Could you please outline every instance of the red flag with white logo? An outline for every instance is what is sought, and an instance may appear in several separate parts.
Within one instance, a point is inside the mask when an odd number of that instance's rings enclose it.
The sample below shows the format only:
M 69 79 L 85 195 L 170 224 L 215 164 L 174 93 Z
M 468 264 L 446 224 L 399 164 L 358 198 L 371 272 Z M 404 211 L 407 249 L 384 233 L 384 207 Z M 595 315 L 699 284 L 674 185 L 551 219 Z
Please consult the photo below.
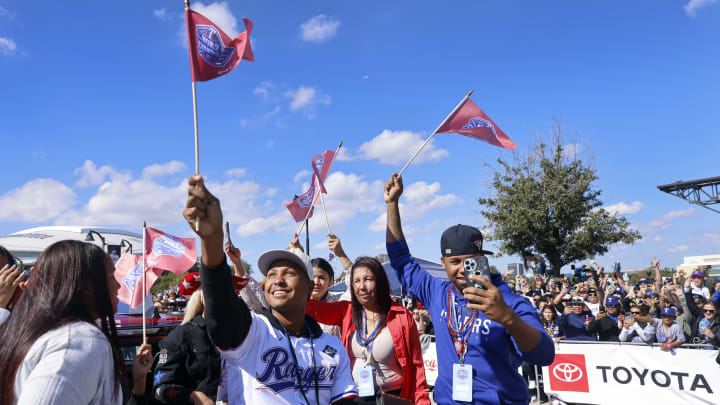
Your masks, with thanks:
M 194 238 L 179 238 L 153 228 L 145 227 L 145 248 L 144 246 L 145 262 L 148 270 L 152 270 L 159 269 L 160 271 L 167 270 L 179 275 L 190 269 L 197 261 L 197 256 L 196 243 Z
M 317 178 L 320 189 L 322 193 L 327 194 L 324 184 L 326 178 L 329 172 L 333 162 L 336 154 L 334 151 L 326 150 L 322 154 L 316 155 L 312 159 L 311 163 L 314 173 Z
M 290 212 L 296 222 L 301 222 L 313 215 L 313 206 L 318 205 L 321 201 L 319 197 L 321 190 L 316 184 L 318 179 L 314 173 L 312 179 L 312 183 L 307 191 L 301 195 L 297 197 L 291 202 L 285 203 L 283 204 Z
M 251 47 L 249 38 L 253 25 L 251 20 L 243 18 L 246 29 L 236 37 L 232 39 L 211 21 L 202 15 L 186 7 L 185 11 L 188 34 L 192 76 L 192 81 L 207 81 L 229 73 L 237 67 L 242 59 L 254 61 L 254 57 Z
M 516 149 L 517 147 L 511 139 L 468 97 L 459 109 L 458 108 L 452 116 L 448 118 L 442 126 L 435 132 L 440 133 L 459 133 L 466 136 L 481 140 L 496 146 L 507 149 Z

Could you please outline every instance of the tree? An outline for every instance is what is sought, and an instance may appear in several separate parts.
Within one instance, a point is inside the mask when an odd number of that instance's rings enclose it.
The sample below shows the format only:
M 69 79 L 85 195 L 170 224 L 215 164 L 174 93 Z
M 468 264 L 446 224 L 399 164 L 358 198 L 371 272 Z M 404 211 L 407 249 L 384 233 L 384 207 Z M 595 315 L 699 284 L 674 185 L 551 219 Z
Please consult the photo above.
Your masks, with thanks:
M 375 258 L 377 260 L 381 263 L 384 263 L 389 261 L 389 257 L 387 254 L 383 253 L 376 255 Z
M 151 288 L 151 293 L 158 293 L 171 288 L 169 287 L 179 285 L 184 276 L 193 272 L 200 272 L 197 262 L 193 267 L 186 272 L 178 275 L 168 271 L 163 271 Z M 242 259 L 240 259 L 245 270 L 245 277 L 250 277 L 252 267 L 249 263 Z M 230 269 L 234 275 L 234 266 L 230 265 Z
M 498 159 L 499 166 L 492 175 L 491 186 L 495 193 L 495 197 L 479 198 L 479 204 L 485 209 L 480 211 L 493 228 L 491 239 L 500 240 L 500 250 L 506 254 L 517 254 L 523 257 L 536 253 L 545 257 L 555 276 L 559 276 L 561 267 L 574 261 L 587 259 L 607 252 L 610 246 L 619 243 L 632 244 L 641 238 L 639 232 L 629 229 L 629 220 L 602 209 L 602 203 L 599 198 L 601 191 L 593 183 L 597 178 L 596 171 L 590 165 L 568 154 L 562 143 L 562 128 L 557 124 L 553 127 L 551 144 L 547 145 L 540 139 L 527 157 L 514 152 L 513 162 Z

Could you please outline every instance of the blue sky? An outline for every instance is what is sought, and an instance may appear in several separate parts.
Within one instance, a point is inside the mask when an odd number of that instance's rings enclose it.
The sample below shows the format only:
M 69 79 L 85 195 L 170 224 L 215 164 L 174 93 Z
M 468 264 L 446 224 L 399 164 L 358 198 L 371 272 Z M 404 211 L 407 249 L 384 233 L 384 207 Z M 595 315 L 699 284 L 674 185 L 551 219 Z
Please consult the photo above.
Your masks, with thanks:
M 469 89 L 474 89 L 473 100 L 514 140 L 523 154 L 558 119 L 565 128 L 564 142 L 583 159 L 594 159 L 604 204 L 625 215 L 645 236 L 641 244 L 615 247 L 601 262 L 622 261 L 626 268 L 644 267 L 655 254 L 674 267 L 684 256 L 720 253 L 719 215 L 657 191 L 659 184 L 719 175 L 720 119 L 720 4 L 713 0 L 633 1 L 627 2 L 460 1 L 449 4 L 409 1 L 351 3 L 328 1 L 298 2 L 263 1 L 197 2 L 192 5 L 231 34 L 243 31 L 241 16 L 253 19 L 254 63 L 243 62 L 231 75 L 198 85 L 201 172 L 221 199 L 236 243 L 252 264 L 263 250 L 285 246 L 296 227 L 282 203 L 301 193 L 309 180 L 310 157 L 343 141 L 346 148 L 327 182 L 330 224 L 352 256 L 384 252 L 382 184 L 407 158 Z M 181 216 L 186 179 L 194 170 L 192 103 L 182 1 L 70 2 L 0 0 L 0 126 L 5 174 L 0 180 L 0 234 L 6 234 L 36 226 L 62 224 L 106 226 L 138 231 L 143 222 L 183 236 L 190 233 Z M 476 200 L 488 192 L 486 164 L 513 153 L 455 134 L 439 134 L 405 174 L 404 223 L 414 255 L 438 261 L 440 233 L 448 226 L 459 222 L 484 227 Z M 319 215 L 311 220 L 311 253 L 326 256 L 324 220 Z M 503 256 L 492 261 L 501 268 L 518 258 Z

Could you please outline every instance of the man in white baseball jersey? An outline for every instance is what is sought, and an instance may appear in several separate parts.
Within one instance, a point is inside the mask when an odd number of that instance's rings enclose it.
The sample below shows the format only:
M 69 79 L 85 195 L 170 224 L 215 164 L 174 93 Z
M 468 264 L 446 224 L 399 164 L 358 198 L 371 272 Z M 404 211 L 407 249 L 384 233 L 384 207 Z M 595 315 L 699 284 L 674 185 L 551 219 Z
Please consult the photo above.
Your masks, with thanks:
M 316 321 L 305 314 L 305 308 L 313 287 L 311 266 L 307 257 L 289 250 L 272 250 L 261 255 L 258 261 L 259 270 L 266 276 L 265 297 L 270 308 L 253 314 L 233 290 L 230 272 L 223 249 L 223 223 L 219 200 L 206 189 L 202 177 L 195 175 L 189 179 L 188 199 L 183 214 L 189 224 L 201 239 L 202 259 L 200 270 L 205 301 L 205 317 L 210 337 L 218 348 L 226 365 L 229 404 L 339 404 L 346 405 L 354 402 L 357 392 L 351 373 L 348 355 L 339 339 L 324 333 Z

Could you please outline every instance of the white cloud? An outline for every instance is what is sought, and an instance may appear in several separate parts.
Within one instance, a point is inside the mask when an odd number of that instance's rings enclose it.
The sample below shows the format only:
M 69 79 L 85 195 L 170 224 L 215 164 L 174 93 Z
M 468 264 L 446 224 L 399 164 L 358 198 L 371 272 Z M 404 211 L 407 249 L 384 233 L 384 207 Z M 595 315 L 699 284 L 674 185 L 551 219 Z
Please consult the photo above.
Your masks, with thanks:
M 0 196 L 0 220 L 11 221 L 36 222 L 44 222 L 54 218 L 75 204 L 75 193 L 68 186 L 53 179 L 39 178 L 30 181 L 18 188 L 13 189 Z
M 313 171 L 303 169 L 303 170 L 300 171 L 294 176 L 293 181 L 296 183 L 300 181 L 305 177 L 311 174 L 312 172 Z
M 365 75 L 360 78 L 364 79 L 368 79 L 370 77 L 367 75 Z
M 691 0 L 683 7 L 687 15 L 693 17 L 696 15 L 698 9 L 708 6 L 716 2 L 718 0 Z
M 270 81 L 261 81 L 259 85 L 253 90 L 253 94 L 256 95 L 260 96 L 265 99 L 268 99 L 270 96 L 270 91 L 275 87 L 273 83 Z
M 238 178 L 243 177 L 247 174 L 247 170 L 244 168 L 231 168 L 233 169 L 229 169 L 225 172 L 225 176 Z
M 448 194 L 442 195 L 438 194 L 441 185 L 437 182 L 430 184 L 421 181 L 412 184 L 405 189 L 400 205 L 401 218 L 405 221 L 411 221 L 423 218 L 424 213 L 431 209 L 440 208 L 460 203 L 463 201 L 454 194 Z M 377 232 L 386 230 L 386 213 L 382 213 L 367 229 Z M 413 228 L 408 226 L 403 227 L 411 233 Z
M 89 160 L 86 160 L 81 168 L 75 169 L 74 174 L 80 176 L 80 179 L 76 182 L 76 186 L 83 188 L 102 184 L 108 176 L 112 180 L 116 180 L 122 178 L 129 178 L 130 176 L 128 172 L 121 172 L 107 165 L 98 168 L 95 163 Z
M 371 182 L 365 181 L 363 176 L 350 173 L 346 174 L 342 172 L 332 172 L 324 182 L 329 193 L 324 195 L 327 211 L 328 221 L 333 232 L 344 232 L 347 223 L 361 213 L 370 212 L 377 212 L 384 206 L 380 204 L 383 184 L 380 180 Z M 291 234 L 300 226 L 295 223 L 287 209 L 283 207 L 273 215 L 266 217 L 254 218 L 246 223 L 240 225 L 237 231 L 241 236 L 249 236 L 269 232 L 277 232 Z M 309 222 L 310 232 L 327 232 L 323 208 L 319 205 Z
M 300 25 L 300 35 L 303 40 L 313 42 L 321 42 L 326 40 L 335 35 L 340 24 L 340 20 L 328 16 L 324 14 L 319 15 L 311 18 Z
M 709 242 L 715 244 L 720 244 L 720 236 L 715 234 L 707 233 L 703 235 L 704 239 Z
M 364 159 L 376 159 L 384 164 L 397 165 L 406 163 L 415 152 L 424 142 L 419 133 L 408 131 L 392 131 L 387 129 L 369 141 L 364 143 L 359 147 L 357 156 Z M 432 141 L 425 146 L 413 163 L 423 163 L 438 160 L 449 156 L 449 151 L 442 149 L 436 149 Z
M 193 2 L 191 8 L 195 11 L 201 14 L 210 20 L 223 30 L 226 34 L 232 38 L 238 35 L 237 19 L 230 10 L 227 2 L 214 2 L 206 5 L 201 2 Z
M 146 179 L 168 175 L 174 174 L 182 171 L 186 169 L 186 165 L 182 162 L 173 160 L 167 163 L 161 164 L 154 164 L 144 168 L 142 172 L 142 177 Z
M 153 11 L 154 16 L 162 20 L 168 20 L 170 17 L 168 13 L 166 8 L 161 8 L 163 9 L 158 9 Z
M 671 248 L 670 248 L 666 251 L 669 253 L 676 253 L 683 252 L 688 250 L 688 246 L 686 245 L 679 245 L 679 246 Z
M 696 211 L 694 207 L 690 207 L 684 210 L 679 210 L 671 211 L 656 218 L 647 224 L 640 225 L 635 227 L 642 232 L 655 232 L 666 229 L 670 227 L 673 220 L 680 218 L 693 216 L 696 215 Z
M 664 240 L 661 236 L 657 235 L 659 236 L 656 236 L 652 239 L 656 242 L 664 242 Z
M 338 161 L 350 161 L 354 159 L 351 149 L 346 147 L 342 147 L 344 148 L 341 148 L 339 154 L 336 155 L 335 159 Z
M 298 89 L 285 92 L 285 97 L 290 99 L 290 111 L 305 110 L 311 114 L 315 106 L 320 104 L 327 105 L 331 104 L 331 97 L 325 94 L 319 89 L 312 87 L 301 86 Z
M 604 207 L 603 208 L 612 215 L 618 216 L 623 215 L 629 214 L 636 213 L 640 211 L 645 208 L 645 204 L 639 201 L 635 201 L 629 204 L 624 202 L 620 202 L 615 204 Z
M 13 53 L 17 48 L 17 44 L 12 40 L 13 39 L 0 37 L 0 54 L 8 55 Z

